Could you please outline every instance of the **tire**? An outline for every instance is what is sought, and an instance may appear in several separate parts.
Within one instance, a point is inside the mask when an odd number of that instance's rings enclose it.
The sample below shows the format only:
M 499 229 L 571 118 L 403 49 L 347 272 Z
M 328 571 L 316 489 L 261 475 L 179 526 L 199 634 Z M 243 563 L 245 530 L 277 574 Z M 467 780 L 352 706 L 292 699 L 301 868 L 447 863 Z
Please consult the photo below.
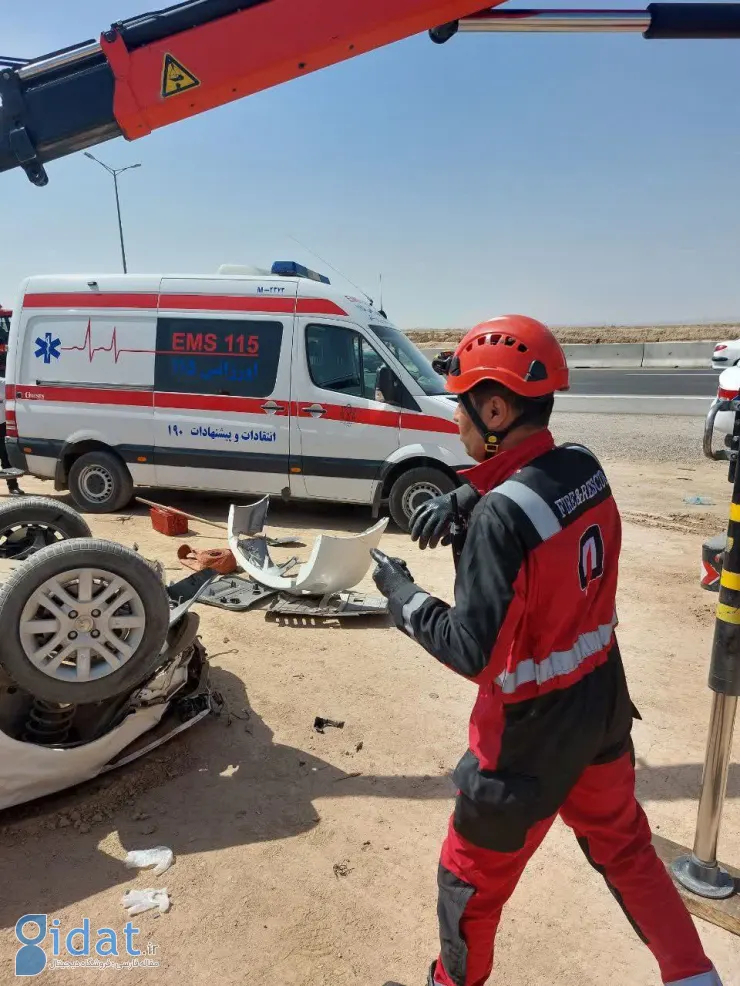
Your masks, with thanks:
M 411 516 L 416 508 L 427 499 L 450 492 L 459 485 L 446 473 L 436 468 L 423 466 L 410 469 L 402 474 L 394 481 L 389 498 L 389 509 L 392 519 L 401 530 L 408 532 Z
M 125 464 L 113 453 L 100 450 L 95 450 L 84 454 L 73 463 L 69 473 L 69 488 L 72 499 L 80 510 L 92 513 L 103 513 L 114 512 L 123 508 L 130 502 L 133 492 L 133 481 Z
M 115 543 L 90 538 L 69 540 L 41 549 L 11 575 L 0 592 L 0 665 L 20 688 L 41 700 L 55 703 L 86 704 L 108 700 L 136 687 L 157 669 L 169 627 L 170 610 L 166 590 L 158 575 L 140 555 Z M 57 668 L 44 670 L 42 666 L 68 650 L 67 656 Z M 76 604 L 81 587 L 86 597 L 74 611 L 68 600 Z M 77 675 L 86 662 L 88 667 L 87 677 L 79 681 Z M 105 659 L 104 654 L 116 656 L 119 666 Z M 87 587 L 82 587 L 79 575 L 91 579 Z M 111 594 L 110 587 L 116 582 L 123 584 Z M 39 623 L 48 623 L 48 629 L 39 629 Z
M 0 558 L 22 561 L 48 545 L 72 538 L 88 538 L 93 536 L 84 518 L 68 505 L 56 499 L 47 497 L 27 497 L 22 500 L 0 503 Z

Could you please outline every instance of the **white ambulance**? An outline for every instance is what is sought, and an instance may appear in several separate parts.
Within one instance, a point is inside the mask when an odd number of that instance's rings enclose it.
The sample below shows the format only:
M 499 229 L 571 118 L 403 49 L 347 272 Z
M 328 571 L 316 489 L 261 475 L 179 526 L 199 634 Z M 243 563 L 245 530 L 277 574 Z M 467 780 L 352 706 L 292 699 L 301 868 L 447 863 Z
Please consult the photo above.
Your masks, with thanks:
M 456 404 L 423 354 L 370 303 L 334 289 L 327 278 L 292 262 L 276 262 L 270 271 L 224 268 L 215 276 L 161 276 L 31 277 L 24 282 L 12 318 L 6 378 L 7 449 L 13 465 L 69 491 L 79 509 L 99 513 L 119 510 L 129 502 L 134 486 L 278 495 L 286 499 L 336 501 L 371 505 L 375 516 L 386 502 L 394 520 L 404 528 L 418 503 L 458 485 L 457 471 L 470 465 L 452 417 Z

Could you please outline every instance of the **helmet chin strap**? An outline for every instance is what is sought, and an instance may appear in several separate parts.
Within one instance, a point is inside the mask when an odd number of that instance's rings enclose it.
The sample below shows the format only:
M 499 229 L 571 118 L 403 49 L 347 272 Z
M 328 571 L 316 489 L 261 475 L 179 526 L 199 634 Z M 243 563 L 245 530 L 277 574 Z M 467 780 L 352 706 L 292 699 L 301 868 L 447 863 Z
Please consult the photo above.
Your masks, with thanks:
M 536 411 L 528 410 L 523 412 L 517 417 L 504 429 L 492 430 L 485 425 L 474 403 L 470 391 L 459 395 L 459 400 L 472 422 L 483 438 L 486 454 L 486 459 L 492 458 L 501 451 L 501 444 L 512 431 L 526 423 L 535 416 Z
M 525 416 L 521 415 L 512 422 L 507 428 L 494 431 L 488 428 L 483 421 L 472 399 L 472 395 L 468 392 L 459 395 L 459 400 L 472 422 L 483 438 L 486 452 L 486 459 L 493 457 L 499 452 L 501 443 L 513 429 L 519 425 Z

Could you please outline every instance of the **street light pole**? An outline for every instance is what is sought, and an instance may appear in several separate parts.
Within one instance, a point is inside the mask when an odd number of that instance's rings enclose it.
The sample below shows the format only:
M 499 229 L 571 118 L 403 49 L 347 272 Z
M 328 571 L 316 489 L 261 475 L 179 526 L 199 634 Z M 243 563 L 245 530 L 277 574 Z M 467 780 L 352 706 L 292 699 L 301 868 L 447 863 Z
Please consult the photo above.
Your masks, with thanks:
M 118 176 L 126 171 L 141 167 L 141 164 L 136 164 L 117 169 L 112 168 L 101 161 L 89 152 L 85 152 L 85 156 L 101 166 L 113 177 L 119 230 L 123 270 L 124 274 L 127 273 L 127 265 L 119 195 L 118 184 Z

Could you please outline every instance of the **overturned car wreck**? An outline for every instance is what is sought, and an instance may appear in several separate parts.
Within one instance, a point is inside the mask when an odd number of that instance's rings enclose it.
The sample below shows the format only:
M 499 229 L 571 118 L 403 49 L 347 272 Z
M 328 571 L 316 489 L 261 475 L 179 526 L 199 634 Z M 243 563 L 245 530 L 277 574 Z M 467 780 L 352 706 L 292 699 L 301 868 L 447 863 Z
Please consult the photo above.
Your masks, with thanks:
M 212 705 L 206 652 L 197 636 L 200 618 L 189 610 L 197 596 L 178 607 L 170 601 L 158 570 L 137 553 L 120 545 L 92 538 L 83 518 L 55 499 L 41 497 L 0 505 L 0 565 L 5 569 L 0 597 L 0 809 L 54 793 L 135 759 L 207 716 Z

